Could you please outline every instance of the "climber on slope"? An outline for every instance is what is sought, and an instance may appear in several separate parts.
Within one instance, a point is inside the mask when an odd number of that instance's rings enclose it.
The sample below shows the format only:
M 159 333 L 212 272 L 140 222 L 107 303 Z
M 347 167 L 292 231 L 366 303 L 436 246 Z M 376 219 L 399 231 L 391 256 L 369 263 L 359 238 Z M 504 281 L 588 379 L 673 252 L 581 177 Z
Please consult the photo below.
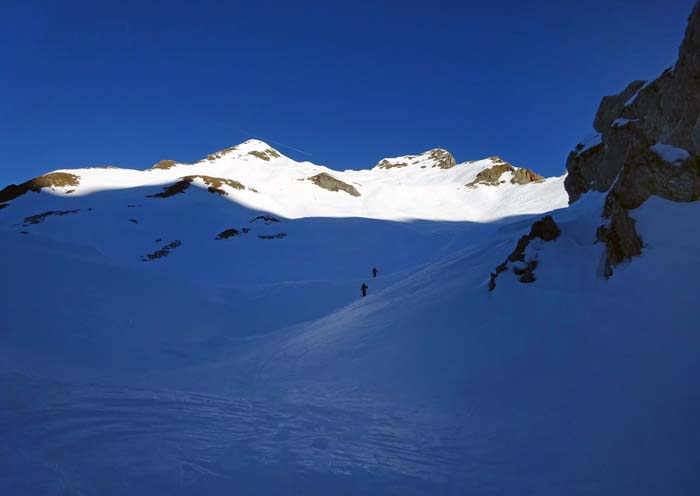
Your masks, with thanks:
M 362 297 L 365 297 L 367 293 L 368 287 L 363 281 L 363 283 L 361 287 Z
M 378 270 L 375 266 L 372 270 L 373 279 L 374 278 L 378 277 L 377 276 Z

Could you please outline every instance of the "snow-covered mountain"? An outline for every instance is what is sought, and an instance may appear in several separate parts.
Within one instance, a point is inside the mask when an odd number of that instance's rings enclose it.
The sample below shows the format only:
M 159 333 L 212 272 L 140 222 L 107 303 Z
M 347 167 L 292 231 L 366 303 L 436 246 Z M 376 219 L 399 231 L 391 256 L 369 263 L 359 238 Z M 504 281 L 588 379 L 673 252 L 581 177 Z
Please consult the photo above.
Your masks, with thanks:
M 495 157 L 457 165 L 449 152 L 437 149 L 418 155 L 381 160 L 376 167 L 365 170 L 336 171 L 308 162 L 296 162 L 260 141 L 252 140 L 213 154 L 192 165 L 163 160 L 146 171 L 109 168 L 62 169 L 1 191 L 0 229 L 30 245 L 35 239 L 69 244 L 104 256 L 103 260 L 148 271 L 167 272 L 181 278 L 225 284 L 231 281 L 268 282 L 331 277 L 337 273 L 360 279 L 373 265 L 381 265 L 383 271 L 401 270 L 461 247 L 455 240 L 474 226 L 520 215 L 531 215 L 567 205 L 562 177 L 545 179 L 525 169 L 518 169 Z M 216 270 L 202 270 L 204 260 Z
M 3 191 L 0 238 L 4 261 L 0 358 L 3 477 L 0 486 L 5 494 L 229 493 L 233 488 L 245 494 L 346 492 L 372 494 L 514 493 L 558 494 L 563 486 L 578 494 L 608 494 L 662 487 L 669 478 L 682 481 L 676 494 L 690 494 L 698 485 L 691 442 L 697 430 L 683 411 L 696 411 L 697 345 L 690 316 L 696 268 L 684 268 L 687 283 L 667 279 L 700 244 L 695 233 L 679 227 L 697 214 L 697 206 L 650 202 L 633 214 L 648 236 L 648 255 L 608 282 L 598 275 L 604 247 L 592 239 L 605 196 L 591 193 L 567 209 L 562 177 L 542 180 L 495 158 L 441 168 L 433 153 L 383 161 L 371 170 L 339 172 L 286 158 L 261 142 L 248 142 L 192 165 L 162 162 L 151 170 L 89 169 L 59 171 Z M 538 259 L 534 284 L 519 283 L 516 261 L 498 276 L 496 290 L 489 292 L 489 275 L 546 210 L 561 231 L 555 242 L 533 239 L 524 250 L 524 264 Z M 644 453 L 644 462 L 619 466 L 614 476 L 598 476 L 631 451 Z M 671 444 L 679 455 L 669 458 L 661 448 Z M 369 283 L 369 297 L 360 298 L 359 285 Z M 519 176 L 535 181 L 517 185 Z
M 458 164 L 446 150 L 436 149 L 417 155 L 383 159 L 372 169 L 337 171 L 308 162 L 297 162 L 259 140 L 249 140 L 239 145 L 214 153 L 193 164 L 183 164 L 165 159 L 146 171 L 122 169 L 114 167 L 62 170 L 49 174 L 46 193 L 62 196 L 79 197 L 107 191 L 144 188 L 134 194 L 132 200 L 145 206 L 155 202 L 144 198 L 167 198 L 184 192 L 191 186 L 207 189 L 248 208 L 290 218 L 313 217 L 359 217 L 390 220 L 422 219 L 426 220 L 489 221 L 508 216 L 545 211 L 565 205 L 567 197 L 562 187 L 563 178 L 544 179 L 531 171 L 514 167 L 495 157 Z M 0 202 L 6 202 L 14 196 L 12 190 L 0 192 Z M 55 184 L 50 183 L 51 176 L 58 178 Z M 34 181 L 41 184 L 41 177 Z M 30 199 L 36 206 L 36 198 Z
M 678 94 L 696 104 L 697 78 L 693 77 L 700 31 L 700 10 L 696 5 L 677 67 L 655 82 L 634 85 L 640 104 L 628 95 L 604 98 L 596 120 L 600 135 L 576 147 L 569 159 L 569 176 L 546 179 L 494 157 L 460 164 L 444 149 L 380 160 L 373 169 L 341 171 L 291 159 L 261 141 L 251 140 L 188 165 L 165 159 L 146 171 L 111 168 L 64 169 L 0 190 L 0 255 L 4 262 L 0 289 L 0 494 L 564 494 L 587 495 L 654 494 L 695 495 L 700 489 L 698 470 L 700 346 L 696 301 L 700 283 L 697 185 L 699 152 L 690 129 L 697 125 L 695 106 L 656 105 Z M 370 285 L 367 298 L 359 295 L 362 282 Z M 626 142 L 632 153 L 616 158 Z M 619 113 L 638 120 L 620 124 Z

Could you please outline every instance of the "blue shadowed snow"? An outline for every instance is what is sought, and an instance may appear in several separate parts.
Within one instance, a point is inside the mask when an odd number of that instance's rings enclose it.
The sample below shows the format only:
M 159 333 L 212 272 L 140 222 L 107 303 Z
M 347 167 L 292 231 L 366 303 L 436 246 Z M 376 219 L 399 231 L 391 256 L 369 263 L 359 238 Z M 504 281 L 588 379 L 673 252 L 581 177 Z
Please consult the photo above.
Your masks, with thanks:
M 78 208 L 99 204 L 93 211 L 51 218 L 39 225 L 5 230 L 0 235 L 3 257 L 13 262 L 4 268 L 0 341 L 0 494 L 455 494 L 694 495 L 700 488 L 698 472 L 700 345 L 695 307 L 700 269 L 694 262 L 700 235 L 692 226 L 700 204 L 676 204 L 653 198 L 633 213 L 646 246 L 643 256 L 620 268 L 608 282 L 597 276 L 603 248 L 592 239 L 603 197 L 589 194 L 572 207 L 552 213 L 563 232 L 557 242 L 533 244 L 528 254 L 539 258 L 535 284 L 521 285 L 509 271 L 500 275 L 495 292 L 485 290 L 489 274 L 508 255 L 533 218 L 505 219 L 497 223 L 392 222 L 367 219 L 280 219 L 279 226 L 250 224 L 256 213 L 222 200 L 221 209 L 197 206 L 207 193 L 194 191 L 165 205 L 157 202 L 134 223 L 108 225 L 125 200 L 116 192 L 56 201 Z M 157 245 L 146 226 L 160 225 L 165 242 L 182 236 L 183 245 L 162 261 L 142 262 L 139 257 Z M 214 241 L 219 228 L 254 225 L 249 237 Z M 251 235 L 285 231 L 287 238 L 264 240 Z M 361 300 L 358 288 L 363 281 L 370 285 L 370 294 Z M 10 207 L 22 216 L 26 205 L 19 201 Z M 377 280 L 368 274 L 374 264 L 381 270 Z M 54 240 L 59 231 L 76 242 Z

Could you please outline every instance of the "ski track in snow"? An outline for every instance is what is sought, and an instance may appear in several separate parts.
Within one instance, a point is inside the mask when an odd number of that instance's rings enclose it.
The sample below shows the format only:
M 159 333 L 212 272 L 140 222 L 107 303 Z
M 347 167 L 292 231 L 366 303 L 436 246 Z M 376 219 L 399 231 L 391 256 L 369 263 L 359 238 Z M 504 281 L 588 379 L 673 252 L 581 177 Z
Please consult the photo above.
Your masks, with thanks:
M 169 487 L 174 490 L 197 486 L 205 481 L 230 484 L 232 478 L 245 473 L 247 467 L 261 465 L 277 471 L 328 473 L 339 478 L 352 476 L 387 477 L 422 480 L 425 485 L 444 483 L 455 477 L 463 460 L 464 447 L 460 446 L 459 427 L 441 421 L 421 422 L 408 414 L 394 411 L 390 414 L 365 402 L 361 408 L 348 409 L 347 403 L 340 408 L 288 404 L 276 405 L 264 402 L 179 392 L 108 388 L 96 386 L 49 385 L 12 374 L 2 377 L 6 406 L 0 413 L 0 431 L 4 433 L 2 464 L 18 476 L 33 471 L 45 475 L 47 485 L 88 485 L 94 490 L 119 492 L 128 488 L 128 482 L 151 478 L 160 487 Z M 125 484 L 124 488 L 100 487 L 99 476 L 106 471 L 116 471 Z M 22 483 L 5 477 L 0 486 L 11 493 Z M 65 481 L 78 472 L 77 480 Z M 83 480 L 87 473 L 92 480 Z

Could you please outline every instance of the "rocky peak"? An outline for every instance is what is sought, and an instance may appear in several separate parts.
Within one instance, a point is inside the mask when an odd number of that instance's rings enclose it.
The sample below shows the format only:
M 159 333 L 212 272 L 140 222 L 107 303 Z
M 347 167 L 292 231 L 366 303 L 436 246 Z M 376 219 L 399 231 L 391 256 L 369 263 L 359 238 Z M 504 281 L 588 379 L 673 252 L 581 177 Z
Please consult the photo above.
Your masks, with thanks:
M 392 158 L 385 158 L 376 164 L 374 168 L 384 169 L 399 168 L 411 166 L 417 166 L 423 168 L 432 168 L 449 169 L 455 166 L 456 162 L 454 158 L 448 151 L 441 148 L 435 148 L 417 155 L 409 155 Z
M 474 188 L 480 185 L 491 186 L 497 186 L 500 184 L 507 182 L 501 179 L 502 175 L 509 172 L 511 173 L 510 184 L 522 185 L 541 181 L 546 178 L 529 169 L 522 168 L 518 168 L 496 156 L 487 158 L 493 165 L 484 169 L 478 173 L 474 180 L 467 184 L 466 187 Z
M 250 139 L 238 145 L 221 150 L 208 155 L 206 158 L 199 161 L 213 161 L 226 156 L 233 155 L 237 158 L 256 158 L 264 161 L 268 161 L 284 156 L 278 151 L 265 142 L 255 139 Z

